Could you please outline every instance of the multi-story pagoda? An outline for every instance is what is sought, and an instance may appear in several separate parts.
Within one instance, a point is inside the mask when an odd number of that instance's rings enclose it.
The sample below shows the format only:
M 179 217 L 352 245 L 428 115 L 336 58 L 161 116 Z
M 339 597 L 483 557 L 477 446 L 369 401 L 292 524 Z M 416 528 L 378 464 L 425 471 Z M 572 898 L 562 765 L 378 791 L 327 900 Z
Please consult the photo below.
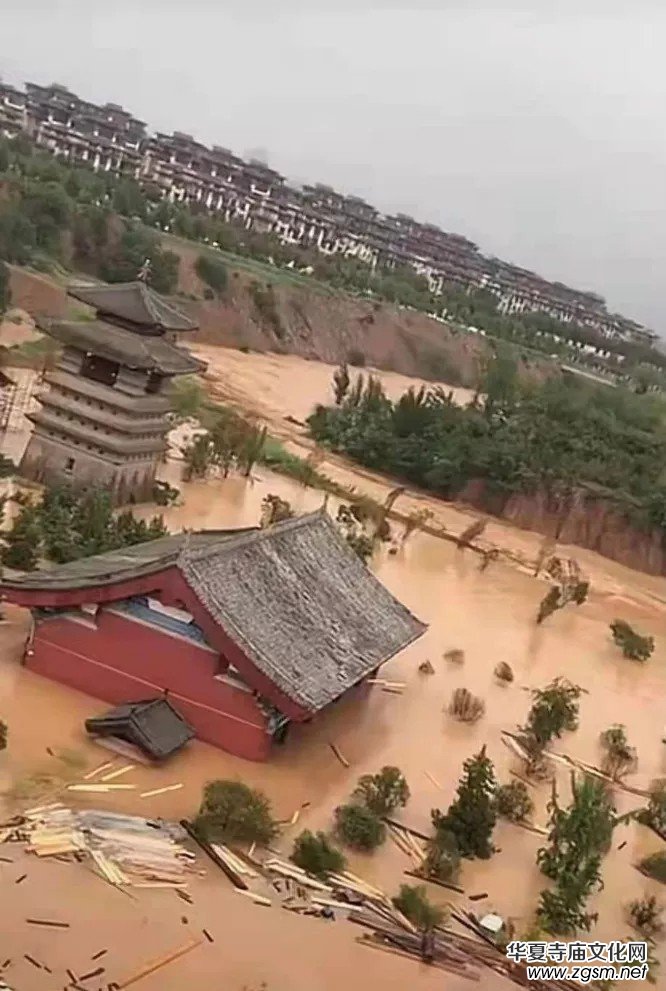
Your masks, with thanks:
M 93 485 L 109 491 L 115 504 L 151 498 L 156 471 L 164 456 L 169 420 L 170 402 L 166 388 L 174 376 L 201 371 L 204 365 L 175 343 L 177 334 L 197 329 L 195 323 L 140 281 L 125 284 L 70 287 L 70 295 L 97 310 L 94 320 L 48 321 L 42 328 L 63 345 L 56 368 L 44 376 L 48 388 L 40 397 L 41 408 L 30 417 L 35 427 L 20 465 L 20 474 L 41 483 L 68 482 L 81 489 Z

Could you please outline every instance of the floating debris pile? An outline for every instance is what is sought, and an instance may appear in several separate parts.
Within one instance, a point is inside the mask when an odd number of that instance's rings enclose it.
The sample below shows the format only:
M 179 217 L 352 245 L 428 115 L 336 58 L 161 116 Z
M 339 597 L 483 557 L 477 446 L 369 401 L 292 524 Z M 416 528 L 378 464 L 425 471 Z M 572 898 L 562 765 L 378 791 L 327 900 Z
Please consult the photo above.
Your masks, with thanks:
M 176 824 L 106 811 L 69 809 L 59 802 L 28 810 L 17 820 L 17 824 L 4 831 L 6 841 L 23 841 L 27 851 L 42 857 L 49 856 L 80 859 L 90 857 L 100 874 L 114 885 L 181 887 L 186 884 L 188 875 L 195 870 L 195 855 L 182 844 L 187 834 Z

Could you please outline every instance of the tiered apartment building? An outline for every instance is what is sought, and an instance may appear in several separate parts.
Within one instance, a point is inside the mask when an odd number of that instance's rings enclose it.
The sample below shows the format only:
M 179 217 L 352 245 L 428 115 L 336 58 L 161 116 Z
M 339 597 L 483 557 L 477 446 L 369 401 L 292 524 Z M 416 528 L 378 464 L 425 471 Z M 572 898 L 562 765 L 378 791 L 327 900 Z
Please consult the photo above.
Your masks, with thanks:
M 421 223 L 405 214 L 385 215 L 357 196 L 348 196 L 324 184 L 291 187 L 283 176 L 260 161 L 246 160 L 217 145 L 210 148 L 183 132 L 147 134 L 146 124 L 117 104 L 98 105 L 82 99 L 60 84 L 43 86 L 27 82 L 24 91 L 0 82 L 0 134 L 12 138 L 22 132 L 63 161 L 134 178 L 170 201 L 198 207 L 250 229 L 275 235 L 283 244 L 307 247 L 324 254 L 355 258 L 373 267 L 394 268 L 408 266 L 424 277 L 436 295 L 449 283 L 466 290 L 485 289 L 497 297 L 499 310 L 504 314 L 545 313 L 565 323 L 578 323 L 611 338 L 652 344 L 658 335 L 619 314 L 608 313 L 603 297 L 547 280 L 530 271 L 481 253 L 478 246 L 463 236 L 441 230 L 437 225 Z

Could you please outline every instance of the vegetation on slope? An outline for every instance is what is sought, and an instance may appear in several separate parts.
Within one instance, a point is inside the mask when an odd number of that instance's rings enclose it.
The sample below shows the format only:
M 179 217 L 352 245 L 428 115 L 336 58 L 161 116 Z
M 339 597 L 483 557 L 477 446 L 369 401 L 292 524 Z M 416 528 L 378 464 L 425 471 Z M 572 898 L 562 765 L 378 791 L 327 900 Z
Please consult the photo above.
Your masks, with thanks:
M 473 328 L 489 336 L 560 359 L 594 363 L 622 376 L 629 372 L 637 390 L 644 391 L 663 384 L 666 355 L 648 346 L 608 339 L 590 327 L 562 323 L 544 314 L 500 314 L 497 299 L 487 290 L 466 291 L 447 284 L 440 295 L 432 295 L 426 280 L 408 267 L 385 269 L 338 255 L 326 256 L 311 248 L 282 244 L 276 236 L 249 230 L 221 218 L 165 201 L 153 186 L 141 187 L 135 180 L 67 165 L 34 148 L 23 135 L 12 141 L 0 140 L 0 260 L 49 270 L 57 262 L 70 263 L 112 282 L 134 278 L 147 257 L 151 262 L 150 283 L 160 292 L 176 291 L 179 257 L 162 247 L 156 231 L 174 234 L 205 245 L 195 267 L 209 293 L 223 294 L 227 285 L 226 261 L 236 265 L 240 258 L 256 275 L 272 274 L 312 288 L 340 289 L 382 301 L 427 313 L 463 329 Z M 255 282 L 253 291 L 258 312 L 271 324 L 278 339 L 284 335 L 270 287 Z
M 501 354 L 489 366 L 481 393 L 467 407 L 458 406 L 443 389 L 409 389 L 398 401 L 389 400 L 377 379 L 359 375 L 336 406 L 318 406 L 307 422 L 313 437 L 320 443 L 363 464 L 451 499 L 461 494 L 469 483 L 483 482 L 483 495 L 489 509 L 500 512 L 507 498 L 516 493 L 545 493 L 566 507 L 581 493 L 610 498 L 640 527 L 666 530 L 666 478 L 662 469 L 666 459 L 666 407 L 660 396 L 637 396 L 626 390 L 592 386 L 562 377 L 537 385 L 520 383 L 515 364 Z

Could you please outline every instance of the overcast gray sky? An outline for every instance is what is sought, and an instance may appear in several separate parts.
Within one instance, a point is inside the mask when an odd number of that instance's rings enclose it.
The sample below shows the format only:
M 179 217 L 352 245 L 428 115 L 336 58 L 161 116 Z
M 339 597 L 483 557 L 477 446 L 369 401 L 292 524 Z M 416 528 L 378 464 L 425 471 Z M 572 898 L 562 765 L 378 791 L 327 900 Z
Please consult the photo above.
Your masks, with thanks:
M 666 4 L 661 0 L 410 0 L 146 0 L 114 0 L 4 0 L 0 12 L 0 75 L 8 81 L 62 82 L 85 97 L 122 103 L 157 129 L 179 129 L 239 152 L 265 148 L 270 164 L 294 179 L 322 181 L 363 196 L 382 209 L 405 211 L 476 239 L 482 249 L 575 286 L 603 292 L 611 306 L 666 333 L 666 295 L 662 288 L 666 259 Z

